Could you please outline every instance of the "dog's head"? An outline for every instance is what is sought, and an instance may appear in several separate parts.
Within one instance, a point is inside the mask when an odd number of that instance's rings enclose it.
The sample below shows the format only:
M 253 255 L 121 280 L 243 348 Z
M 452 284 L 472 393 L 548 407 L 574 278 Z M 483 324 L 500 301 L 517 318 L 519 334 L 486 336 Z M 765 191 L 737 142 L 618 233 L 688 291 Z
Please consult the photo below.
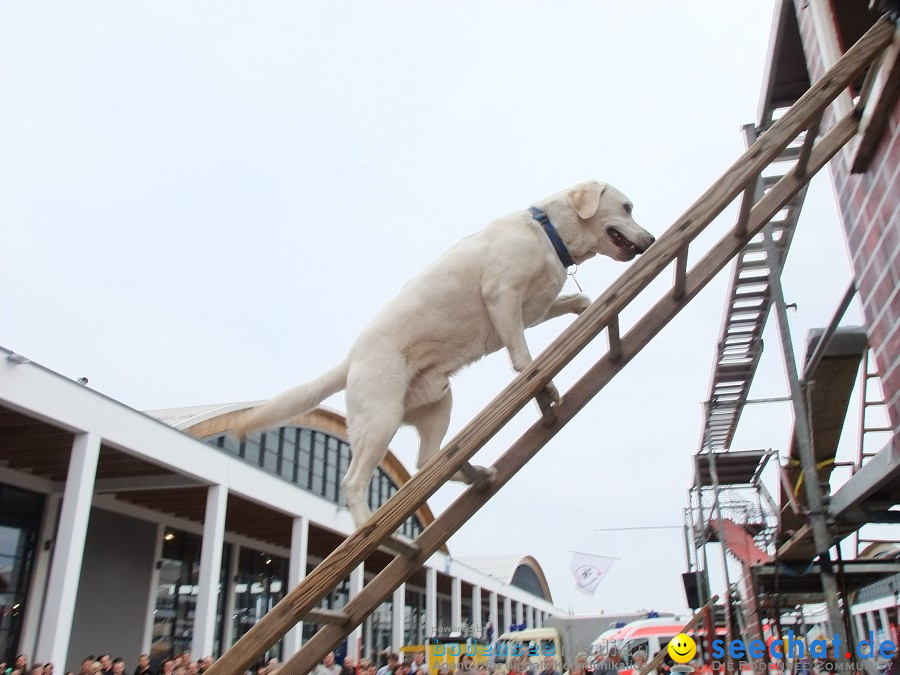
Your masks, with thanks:
M 630 261 L 637 255 L 645 252 L 656 239 L 636 223 L 632 216 L 633 204 L 625 195 L 615 188 L 607 184 L 595 181 L 588 181 L 577 185 L 569 190 L 567 194 L 568 203 L 577 215 L 581 222 L 590 254 L 583 256 L 583 260 L 595 254 L 602 254 L 619 261 Z

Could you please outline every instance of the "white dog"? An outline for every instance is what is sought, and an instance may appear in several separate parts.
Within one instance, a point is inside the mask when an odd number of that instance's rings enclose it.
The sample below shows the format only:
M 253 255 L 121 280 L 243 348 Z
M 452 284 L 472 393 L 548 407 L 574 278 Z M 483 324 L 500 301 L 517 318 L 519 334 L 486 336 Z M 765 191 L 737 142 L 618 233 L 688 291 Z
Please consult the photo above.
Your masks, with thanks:
M 652 245 L 654 238 L 632 220 L 632 203 L 616 188 L 591 180 L 537 202 L 530 210 L 519 211 L 490 223 L 485 229 L 462 240 L 409 282 L 361 333 L 344 361 L 318 378 L 287 391 L 249 413 L 235 431 L 243 437 L 248 431 L 273 425 L 309 411 L 333 393 L 346 389 L 347 422 L 353 457 L 342 484 L 351 513 L 358 527 L 371 516 L 366 499 L 368 484 L 401 424 L 413 425 L 420 438 L 417 465 L 419 469 L 438 452 L 449 425 L 452 399 L 449 378 L 463 367 L 505 346 L 514 370 L 520 372 L 533 361 L 523 334 L 526 328 L 566 313 L 582 313 L 591 301 L 584 294 L 559 295 L 567 276 L 567 267 L 601 254 L 626 262 Z M 476 471 L 453 477 L 467 483 L 487 477 L 487 470 L 479 466 Z M 550 396 L 559 397 L 550 384 Z

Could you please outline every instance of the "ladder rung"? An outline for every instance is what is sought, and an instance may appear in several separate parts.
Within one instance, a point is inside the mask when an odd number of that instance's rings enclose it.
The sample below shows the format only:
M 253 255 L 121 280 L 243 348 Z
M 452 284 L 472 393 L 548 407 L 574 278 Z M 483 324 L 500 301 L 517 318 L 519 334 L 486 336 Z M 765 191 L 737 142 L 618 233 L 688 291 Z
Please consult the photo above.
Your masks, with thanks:
M 673 287 L 673 298 L 678 300 L 685 296 L 685 286 L 687 263 L 688 247 L 684 246 L 676 258 L 675 271 L 675 277 Z
M 341 626 L 345 626 L 349 623 L 350 617 L 344 612 L 326 609 L 317 609 L 310 610 L 305 616 L 303 620 L 311 623 Z
M 610 356 L 612 360 L 620 360 L 622 353 L 619 326 L 619 319 L 617 314 L 608 322 L 607 330 Z
M 893 431 L 892 427 L 887 426 L 885 427 L 865 427 L 862 429 L 862 433 L 866 433 L 871 432 L 875 433 L 880 432 L 888 432 Z
M 864 406 L 882 406 L 886 404 L 886 401 L 882 400 L 878 400 L 880 401 L 868 401 L 864 402 Z
M 418 556 L 420 549 L 416 544 L 405 541 L 396 535 L 394 535 L 384 542 L 382 547 L 396 554 L 410 558 L 414 558 Z

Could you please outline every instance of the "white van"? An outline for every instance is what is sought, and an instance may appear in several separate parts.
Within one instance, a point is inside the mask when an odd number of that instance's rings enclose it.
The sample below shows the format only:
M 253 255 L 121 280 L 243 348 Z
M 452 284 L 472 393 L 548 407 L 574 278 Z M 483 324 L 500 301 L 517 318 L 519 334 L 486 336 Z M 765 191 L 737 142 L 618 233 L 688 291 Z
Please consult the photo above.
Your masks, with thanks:
M 538 673 L 544 670 L 545 658 L 554 658 L 554 669 L 562 674 L 564 663 L 564 653 L 561 635 L 557 629 L 546 627 L 507 632 L 501 635 L 493 646 L 493 657 L 495 668 L 505 673 L 513 671 L 518 660 L 527 656 L 531 670 Z
M 614 642 L 622 658 L 622 665 L 624 669 L 620 670 L 621 675 L 631 675 L 633 664 L 632 654 L 640 650 L 645 651 L 647 663 L 662 649 L 666 649 L 669 643 L 674 636 L 682 632 L 683 627 L 689 622 L 691 618 L 667 617 L 638 620 L 630 623 L 618 630 L 616 634 L 610 638 L 610 642 Z

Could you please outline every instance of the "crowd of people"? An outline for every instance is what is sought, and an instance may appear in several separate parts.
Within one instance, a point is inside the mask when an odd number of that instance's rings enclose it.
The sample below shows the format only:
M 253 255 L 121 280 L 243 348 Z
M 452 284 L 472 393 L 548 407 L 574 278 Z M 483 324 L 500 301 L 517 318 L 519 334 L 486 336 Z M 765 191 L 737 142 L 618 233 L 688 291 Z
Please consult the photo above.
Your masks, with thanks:
M 330 653 L 308 675 L 430 675 L 424 651 L 419 651 L 410 659 L 402 659 L 397 653 L 383 652 L 377 657 L 355 660 L 349 656 L 343 659 L 342 665 L 337 664 L 334 652 Z M 558 661 L 552 657 L 544 658 L 542 670 L 525 654 L 513 656 L 503 670 L 492 672 L 486 663 L 477 663 L 471 654 L 463 653 L 455 663 L 450 660 L 435 665 L 435 675 L 563 675 L 557 670 Z M 618 675 L 625 668 L 636 675 L 647 665 L 649 656 L 645 650 L 631 652 L 627 666 L 615 646 L 603 655 L 596 654 L 590 659 L 585 653 L 579 653 L 574 663 L 566 665 L 565 675 Z M 175 657 L 166 658 L 154 667 L 148 654 L 140 654 L 131 675 L 202 675 L 215 662 L 211 655 L 195 660 L 188 651 Z M 129 675 L 129 670 L 123 657 L 113 658 L 108 654 L 85 656 L 78 674 L 69 672 L 64 675 Z M 54 675 L 53 663 L 28 663 L 27 655 L 20 653 L 12 663 L 0 661 L 0 675 Z M 806 667 L 800 667 L 798 675 L 823 675 L 843 669 L 839 667 L 828 667 L 831 661 L 837 661 L 836 655 L 830 653 L 828 658 L 815 660 Z M 271 659 L 249 670 L 247 675 L 275 675 L 281 666 L 277 659 Z M 900 675 L 900 651 L 886 664 L 885 675 Z M 655 670 L 655 675 L 668 675 L 673 662 L 666 656 Z M 694 671 L 701 675 L 709 668 L 698 663 Z
M 149 654 L 140 654 L 132 675 L 199 675 L 205 672 L 214 661 L 210 656 L 194 661 L 188 651 L 176 657 L 164 659 L 157 668 L 152 668 Z M 98 656 L 90 655 L 85 657 L 77 674 L 69 671 L 64 675 L 128 675 L 128 667 L 124 658 L 118 657 L 114 658 L 109 654 L 102 654 Z M 27 654 L 19 654 L 12 664 L 0 661 L 0 675 L 54 675 L 54 665 L 50 663 L 38 663 L 28 664 Z

